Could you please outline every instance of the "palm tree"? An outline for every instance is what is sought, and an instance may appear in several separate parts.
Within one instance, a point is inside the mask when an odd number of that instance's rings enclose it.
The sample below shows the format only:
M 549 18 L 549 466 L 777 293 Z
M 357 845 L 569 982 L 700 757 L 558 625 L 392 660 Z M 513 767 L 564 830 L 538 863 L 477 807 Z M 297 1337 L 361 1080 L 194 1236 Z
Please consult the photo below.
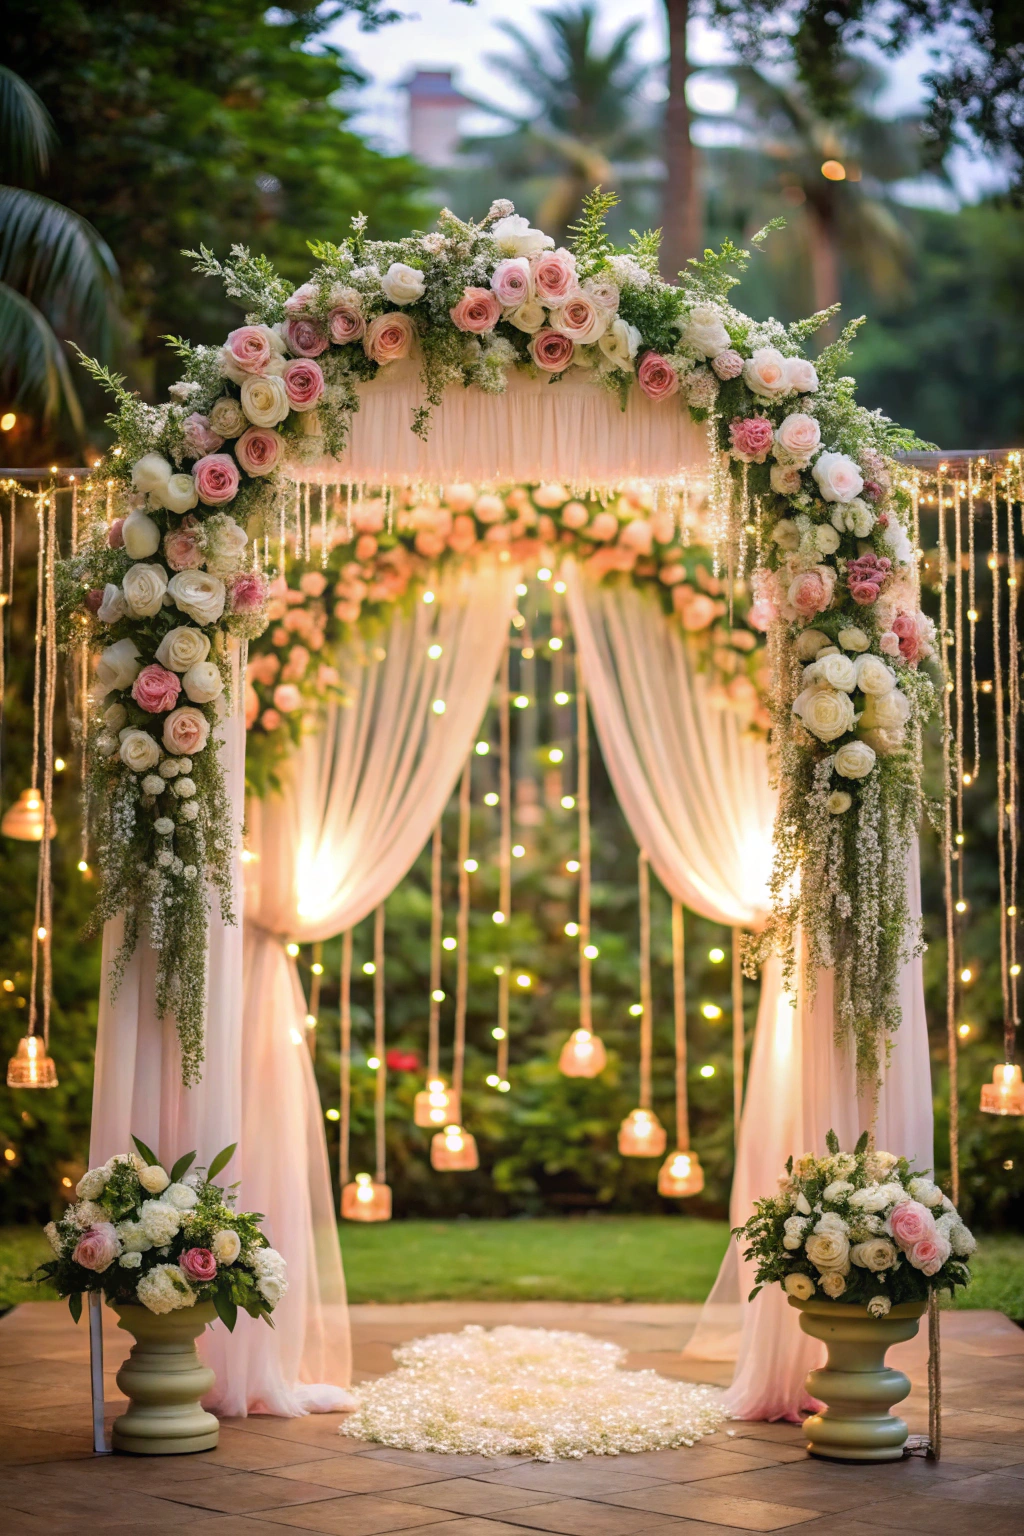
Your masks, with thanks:
M 561 237 L 580 212 L 583 196 L 595 186 L 618 190 L 623 201 L 618 213 L 624 222 L 643 218 L 657 206 L 654 191 L 661 170 L 656 161 L 657 127 L 655 110 L 641 99 L 651 66 L 635 58 L 635 41 L 644 24 L 639 20 L 628 22 L 603 47 L 597 39 L 598 11 L 592 0 L 539 13 L 547 35 L 536 43 L 510 21 L 497 24 L 515 46 L 515 53 L 488 56 L 488 62 L 532 103 L 524 115 L 481 102 L 487 111 L 511 125 L 506 133 L 466 140 L 461 148 L 471 161 L 486 162 L 489 189 L 499 186 L 524 205 L 542 228 Z
M 108 359 L 113 346 L 119 292 L 118 269 L 109 247 L 91 224 L 73 211 L 23 185 L 0 185 L 0 386 L 5 402 L 34 411 L 42 425 L 51 426 L 65 410 L 76 436 L 82 440 L 86 425 L 63 342 L 72 335 L 95 354 Z M 18 75 L 0 64 L 0 178 L 25 184 L 45 174 L 57 140 L 52 123 L 40 99 Z
M 687 52 L 687 30 L 692 8 L 689 0 L 665 0 L 668 35 L 668 93 L 664 112 L 663 149 L 665 172 L 662 206 L 661 271 L 666 280 L 673 281 L 690 256 L 700 256 L 703 230 L 703 198 L 699 178 L 698 155 L 691 136 L 692 115 L 686 96 L 687 81 L 691 72 Z

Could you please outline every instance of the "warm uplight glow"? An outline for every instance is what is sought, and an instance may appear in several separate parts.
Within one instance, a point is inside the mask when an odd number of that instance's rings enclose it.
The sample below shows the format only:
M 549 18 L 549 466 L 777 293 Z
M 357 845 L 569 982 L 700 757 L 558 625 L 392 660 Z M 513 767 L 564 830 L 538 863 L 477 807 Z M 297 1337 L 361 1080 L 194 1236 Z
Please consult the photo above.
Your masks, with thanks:
M 12 430 L 15 426 L 17 422 L 17 417 L 15 413 L 9 411 L 0 416 L 0 430 L 7 432 Z
M 842 181 L 846 179 L 846 169 L 841 162 L 834 160 L 826 160 L 821 167 L 821 173 L 826 179 L 836 182 Z

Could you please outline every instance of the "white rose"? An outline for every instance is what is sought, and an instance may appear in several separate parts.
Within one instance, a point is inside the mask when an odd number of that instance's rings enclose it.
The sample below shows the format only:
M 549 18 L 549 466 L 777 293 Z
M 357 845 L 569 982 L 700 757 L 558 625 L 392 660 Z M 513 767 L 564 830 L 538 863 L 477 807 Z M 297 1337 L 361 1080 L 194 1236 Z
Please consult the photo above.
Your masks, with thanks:
M 155 660 L 170 670 L 183 673 L 198 663 L 205 661 L 210 651 L 210 639 L 200 630 L 190 626 L 178 626 L 169 631 L 162 639 L 155 653 Z
M 393 262 L 381 279 L 381 285 L 386 296 L 396 305 L 407 305 L 419 299 L 425 291 L 425 278 L 422 271 L 402 263 Z
M 186 473 L 173 474 L 160 493 L 160 500 L 163 506 L 175 514 L 184 514 L 196 506 L 198 501 L 198 495 L 193 476 Z
M 814 1231 L 818 1234 L 825 1232 L 837 1232 L 844 1235 L 848 1234 L 849 1228 L 842 1216 L 837 1212 L 828 1211 L 822 1214 L 815 1226 Z
M 900 565 L 908 565 L 912 563 L 913 553 L 909 536 L 906 530 L 895 516 L 890 515 L 888 525 L 882 530 L 882 540 L 889 550 L 895 562 Z
M 283 379 L 278 376 L 247 375 L 241 385 L 241 404 L 247 418 L 255 426 L 269 428 L 274 427 L 288 416 L 290 407 Z
M 844 814 L 852 805 L 852 797 L 849 793 L 842 791 L 834 791 L 827 797 L 826 806 L 829 813 L 835 815 Z
M 179 1182 L 173 1182 L 168 1184 L 162 1195 L 161 1199 L 179 1211 L 190 1210 L 196 1206 L 198 1198 L 195 1190 L 186 1184 Z
M 910 700 L 898 687 L 881 696 L 872 695 L 868 697 L 859 722 L 861 730 L 878 728 L 887 731 L 897 730 L 907 723 L 911 712 Z
M 802 721 L 806 728 L 823 741 L 833 741 L 853 728 L 855 716 L 852 700 L 847 693 L 824 688 L 815 691 L 805 690 L 794 703 L 793 711 Z
M 816 371 L 812 363 L 802 358 L 788 358 L 787 363 L 787 371 L 791 389 L 801 393 L 807 393 L 816 391 L 818 387 L 818 379 Z
M 120 587 L 112 583 L 107 583 L 104 588 L 103 599 L 97 613 L 98 620 L 106 624 L 113 624 L 125 615 L 128 610 Z
M 842 1232 L 827 1230 L 821 1233 L 816 1232 L 807 1238 L 805 1245 L 805 1251 L 809 1260 L 821 1271 L 838 1270 L 845 1273 L 849 1266 L 850 1246 L 847 1236 Z
M 623 371 L 632 371 L 634 359 L 642 338 L 638 329 L 620 317 L 616 317 L 598 341 L 598 346 L 604 357 L 616 367 Z
M 868 1185 L 855 1191 L 850 1197 L 849 1202 L 851 1206 L 869 1213 L 876 1213 L 884 1210 L 888 1202 L 887 1198 L 883 1190 L 877 1185 Z
M 152 1248 L 153 1244 L 144 1232 L 141 1222 L 127 1220 L 117 1224 L 115 1228 L 118 1237 L 126 1252 L 133 1252 L 141 1254 Z
M 163 1246 L 169 1243 L 179 1231 L 181 1222 L 180 1214 L 173 1206 L 159 1200 L 147 1200 L 142 1203 L 140 1214 L 140 1221 L 144 1234 L 154 1246 Z
M 897 680 L 895 672 L 881 659 L 871 654 L 862 654 L 856 662 L 857 676 L 857 686 L 861 692 L 869 695 L 880 696 L 888 693 L 895 688 Z
M 821 437 L 820 426 L 815 418 L 802 412 L 795 412 L 786 416 L 775 431 L 775 442 L 782 451 L 781 457 L 795 465 L 806 465 L 819 445 Z
M 814 542 L 817 549 L 821 554 L 826 555 L 832 554 L 838 549 L 840 542 L 839 535 L 836 530 L 827 524 L 822 524 L 815 529 Z
M 238 1259 L 241 1249 L 241 1243 L 237 1233 L 230 1229 L 221 1229 L 214 1234 L 211 1244 L 211 1250 L 216 1260 L 219 1265 L 231 1265 Z
M 163 1167 L 154 1163 L 139 1170 L 139 1181 L 143 1189 L 152 1194 L 159 1194 L 169 1186 L 170 1179 Z
M 503 318 L 525 334 L 535 334 L 546 325 L 546 313 L 540 302 L 534 299 L 528 299 L 514 309 L 508 309 L 503 312 Z
M 828 636 L 823 632 L 812 627 L 801 632 L 795 643 L 796 654 L 800 660 L 807 661 L 816 657 L 820 650 L 829 645 Z
M 842 1273 L 836 1270 L 831 1270 L 823 1273 L 820 1280 L 820 1287 L 827 1296 L 834 1300 L 846 1290 L 846 1281 Z
M 855 497 L 849 503 L 837 505 L 831 516 L 832 526 L 840 532 L 852 532 L 857 538 L 866 538 L 874 525 L 876 519 L 873 511 L 861 498 Z
M 222 616 L 226 599 L 226 590 L 223 582 L 219 577 L 207 572 L 190 570 L 176 573 L 167 585 L 167 589 L 176 606 L 201 625 L 213 624 Z
M 119 748 L 120 759 L 131 771 L 137 774 L 147 773 L 159 762 L 160 752 L 158 744 L 148 732 L 141 730 L 128 730 L 124 735 Z
M 223 679 L 217 666 L 210 661 L 197 662 L 185 672 L 182 679 L 182 685 L 187 696 L 194 704 L 210 703 L 223 692 Z
M 713 358 L 731 346 L 731 341 L 719 311 L 713 305 L 697 305 L 680 324 L 683 343 L 706 358 Z
M 554 247 L 554 240 L 539 230 L 532 228 L 525 217 L 513 214 L 499 220 L 492 225 L 490 232 L 502 256 L 534 256 Z
M 793 1272 L 785 1277 L 784 1288 L 787 1294 L 799 1300 L 808 1300 L 814 1295 L 815 1287 L 814 1281 L 808 1276 L 799 1272 Z
M 896 1264 L 897 1252 L 895 1246 L 887 1237 L 876 1237 L 867 1241 L 855 1244 L 851 1250 L 850 1258 L 853 1264 L 877 1273 Z
M 222 396 L 215 402 L 209 414 L 210 427 L 218 435 L 224 438 L 235 438 L 243 433 L 248 424 L 238 401 L 231 396 Z
M 784 518 L 777 521 L 773 528 L 772 533 L 773 540 L 782 550 L 795 551 L 799 546 L 801 537 L 800 530 L 796 522 L 788 518 Z
M 845 454 L 833 452 L 824 452 L 819 455 L 812 469 L 812 475 L 817 483 L 823 499 L 829 502 L 849 503 L 859 496 L 863 486 L 863 479 L 857 464 Z
M 770 468 L 770 481 L 771 489 L 781 496 L 793 496 L 801 490 L 801 471 L 799 466 L 788 464 L 784 465 L 776 464 Z
M 858 653 L 866 651 L 871 643 L 868 636 L 860 627 L 852 626 L 840 630 L 838 636 L 839 644 L 846 650 Z
M 238 567 L 248 541 L 247 532 L 236 520 L 225 514 L 220 514 L 208 520 L 206 527 L 206 568 L 213 574 L 224 577 L 234 574 Z
M 121 581 L 125 601 L 130 613 L 137 617 L 152 617 L 160 610 L 168 584 L 167 571 L 160 565 L 140 563 L 129 567 Z
M 815 669 L 818 677 L 832 688 L 849 693 L 855 689 L 857 681 L 855 664 L 849 657 L 838 651 L 818 658 L 815 664 Z
M 125 552 L 134 560 L 143 560 L 156 552 L 160 544 L 161 535 L 156 523 L 144 511 L 132 511 L 124 521 L 122 529 Z
M 98 1200 L 106 1186 L 109 1177 L 108 1170 L 102 1166 L 88 1171 L 78 1182 L 76 1186 L 76 1195 L 81 1199 Z
M 775 347 L 758 348 L 744 364 L 743 377 L 751 391 L 760 398 L 775 399 L 790 393 L 792 388 L 786 359 Z
M 875 766 L 876 754 L 872 747 L 863 741 L 857 740 L 843 744 L 837 751 L 835 759 L 835 770 L 842 776 L 853 779 L 865 778 Z
M 161 490 L 166 484 L 172 473 L 172 465 L 161 455 L 154 452 L 143 456 L 132 466 L 132 484 L 139 493 L 147 493 Z
M 867 1309 L 870 1315 L 877 1317 L 881 1317 L 887 1315 L 891 1307 L 891 1302 L 889 1298 L 883 1295 L 879 1295 L 870 1299 L 867 1305 Z

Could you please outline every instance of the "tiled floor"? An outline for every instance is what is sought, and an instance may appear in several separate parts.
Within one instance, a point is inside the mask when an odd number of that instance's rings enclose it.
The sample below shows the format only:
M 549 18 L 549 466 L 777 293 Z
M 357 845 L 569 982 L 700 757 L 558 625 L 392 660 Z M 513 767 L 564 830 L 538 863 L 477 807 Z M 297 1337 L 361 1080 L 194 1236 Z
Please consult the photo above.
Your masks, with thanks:
M 943 1316 L 944 1454 L 937 1464 L 916 1456 L 888 1466 L 856 1466 L 807 1458 L 797 1426 L 736 1423 L 691 1449 L 546 1464 L 511 1458 L 447 1457 L 390 1450 L 338 1437 L 338 1416 L 224 1421 L 218 1451 L 185 1458 L 92 1457 L 88 1409 L 87 1340 L 84 1325 L 74 1328 L 63 1305 L 40 1303 L 19 1308 L 0 1321 L 0 1534 L 143 1533 L 147 1536 L 284 1536 L 287 1530 L 361 1536 L 425 1529 L 427 1536 L 528 1536 L 532 1532 L 585 1536 L 725 1536 L 729 1532 L 799 1531 L 802 1536 L 878 1536 L 897 1531 L 915 1536 L 1020 1536 L 1024 1525 L 1024 1334 L 998 1313 L 948 1313 Z M 629 1365 L 693 1378 L 696 1368 L 678 1357 L 698 1309 L 679 1306 L 580 1306 L 539 1303 L 353 1308 L 356 1379 L 387 1371 L 393 1346 L 413 1336 L 460 1327 L 469 1321 L 577 1328 L 612 1339 L 630 1350 Z M 891 1353 L 916 1381 L 908 1412 L 912 1431 L 925 1429 L 924 1358 L 920 1341 Z M 121 1410 L 113 1375 L 124 1353 L 123 1336 L 107 1323 L 105 1361 L 108 1422 Z M 722 1368 L 708 1367 L 704 1380 L 722 1379 Z

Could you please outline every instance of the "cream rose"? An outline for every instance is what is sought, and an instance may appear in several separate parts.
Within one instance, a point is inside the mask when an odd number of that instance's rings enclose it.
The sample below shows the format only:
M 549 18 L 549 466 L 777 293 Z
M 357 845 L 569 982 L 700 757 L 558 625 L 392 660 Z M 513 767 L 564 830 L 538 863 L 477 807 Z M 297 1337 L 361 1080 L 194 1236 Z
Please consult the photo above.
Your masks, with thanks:
M 177 573 L 167 585 L 167 590 L 178 608 L 201 625 L 213 624 L 222 616 L 226 599 L 225 583 L 218 577 L 208 572 L 190 570 Z
M 160 760 L 160 751 L 158 743 L 148 732 L 140 730 L 127 730 L 120 743 L 119 754 L 121 761 L 133 772 L 137 774 L 148 773 Z
M 144 455 L 132 466 L 132 482 L 135 489 L 141 493 L 158 492 L 165 486 L 172 473 L 172 465 L 161 455 L 155 452 Z
M 711 305 L 697 305 L 680 324 L 683 344 L 705 358 L 713 358 L 730 347 L 731 342 L 719 310 Z
M 799 1300 L 807 1300 L 814 1296 L 815 1288 L 814 1281 L 808 1276 L 800 1272 L 794 1272 L 787 1275 L 784 1282 L 784 1288 L 787 1294 Z
M 804 690 L 793 703 L 793 711 L 802 721 L 806 728 L 823 741 L 831 741 L 851 730 L 854 724 L 855 714 L 852 701 L 848 693 L 823 688 L 819 690 Z
M 801 488 L 801 471 L 799 466 L 788 464 L 776 464 L 771 467 L 769 476 L 771 489 L 780 495 L 789 496 L 797 495 Z
M 182 756 L 192 756 L 205 749 L 209 736 L 209 723 L 204 714 L 196 707 L 182 706 L 170 713 L 165 720 L 163 730 L 163 743 L 167 751 Z M 182 794 L 181 784 L 192 782 L 178 777 L 174 784 L 175 793 Z M 194 784 L 188 793 L 194 793 Z
M 157 1195 L 167 1188 L 170 1182 L 169 1176 L 160 1164 L 151 1164 L 144 1167 L 138 1171 L 139 1182 L 147 1193 Z
M 805 1240 L 805 1251 L 808 1258 L 820 1271 L 835 1270 L 845 1273 L 849 1266 L 850 1256 L 850 1246 L 848 1238 L 844 1233 L 834 1230 L 814 1233 Z
M 789 413 L 775 430 L 775 443 L 782 452 L 779 457 L 796 465 L 806 465 L 820 444 L 821 434 L 819 425 L 816 419 L 804 413 Z
M 840 536 L 834 528 L 827 524 L 821 524 L 814 530 L 814 544 L 819 553 L 826 556 L 835 553 L 840 543 Z
M 827 797 L 826 806 L 829 813 L 833 815 L 845 814 L 852 806 L 852 796 L 846 791 L 834 791 Z
M 128 568 L 122 579 L 122 589 L 126 605 L 130 613 L 137 617 L 152 617 L 160 610 L 168 584 L 168 574 L 162 566 L 143 563 L 139 563 Z
M 101 692 L 105 694 L 114 689 L 125 689 L 132 685 L 141 667 L 140 654 L 132 639 L 124 638 L 107 647 L 100 655 L 96 668 L 96 680 Z
M 803 661 L 809 661 L 816 657 L 820 650 L 830 644 L 827 635 L 821 631 L 813 628 L 809 628 L 801 632 L 796 640 L 795 647 L 798 658 Z
M 815 664 L 816 675 L 822 682 L 827 683 L 830 687 L 850 694 L 857 686 L 857 676 L 855 664 L 849 657 L 837 652 L 819 658 Z
M 263 376 L 248 375 L 241 385 L 241 406 L 248 420 L 255 426 L 269 428 L 273 427 L 286 418 L 290 409 L 286 388 L 281 376 Z
M 776 399 L 790 392 L 792 388 L 786 358 L 775 348 L 767 347 L 755 350 L 751 357 L 744 363 L 743 378 L 753 393 L 763 399 Z
M 870 654 L 862 654 L 857 661 L 857 687 L 865 694 L 879 696 L 886 694 L 895 688 L 897 680 L 896 675 L 890 667 L 878 657 Z
M 640 331 L 621 317 L 616 317 L 598 340 L 598 346 L 604 357 L 618 369 L 628 372 L 633 370 L 635 357 L 642 339 Z
M 247 531 L 228 514 L 220 514 L 208 520 L 205 526 L 206 542 L 206 564 L 208 571 L 217 576 L 224 577 L 233 575 L 238 568 L 248 541 Z
M 183 675 L 182 685 L 187 696 L 194 704 L 210 703 L 223 692 L 224 684 L 220 671 L 214 663 L 207 661 L 201 661 L 192 665 Z
M 161 641 L 155 653 L 155 659 L 162 665 L 172 671 L 183 673 L 195 665 L 206 660 L 210 651 L 210 639 L 200 630 L 190 626 L 179 626 L 167 632 Z
M 171 476 L 161 493 L 160 499 L 164 507 L 176 514 L 181 515 L 189 511 L 197 505 L 198 497 L 195 481 L 191 474 L 179 473 Z
M 869 648 L 870 642 L 868 635 L 856 625 L 839 630 L 838 642 L 845 650 L 860 653 L 865 651 Z
M 847 778 L 858 779 L 866 777 L 874 768 L 877 754 L 867 743 L 857 740 L 841 745 L 836 753 L 834 766 L 837 773 Z
M 403 263 L 393 262 L 381 279 L 381 286 L 388 299 L 395 304 L 403 306 L 414 302 L 423 296 L 425 289 L 425 278 L 423 272 Z
M 894 688 L 884 695 L 870 695 L 861 714 L 860 727 L 863 730 L 878 728 L 886 731 L 895 730 L 906 724 L 911 712 L 910 700 L 899 688 Z
M 122 591 L 116 584 L 107 583 L 103 590 L 103 597 L 97 612 L 97 618 L 103 623 L 110 625 L 115 623 L 128 612 Z
M 217 434 L 226 439 L 237 437 L 245 431 L 248 424 L 246 417 L 238 401 L 233 396 L 221 396 L 210 409 L 209 418 L 211 429 Z
M 887 1237 L 876 1237 L 856 1244 L 852 1247 L 850 1256 L 853 1264 L 878 1273 L 896 1264 L 897 1252 L 893 1243 Z
M 805 359 L 797 357 L 787 359 L 787 371 L 791 389 L 801 393 L 809 393 L 817 390 L 819 382 L 816 371 L 812 363 Z
M 87 1172 L 78 1182 L 76 1186 L 76 1195 L 81 1199 L 98 1200 L 106 1186 L 109 1176 L 109 1172 L 105 1167 L 101 1166 Z
M 214 1234 L 211 1245 L 211 1249 L 218 1264 L 225 1265 L 232 1265 L 237 1259 L 241 1251 L 241 1243 L 237 1233 L 230 1229 L 221 1229 Z
M 820 453 L 814 464 L 812 474 L 825 501 L 832 502 L 848 503 L 859 497 L 864 483 L 858 465 L 845 454 L 834 452 Z
M 546 311 L 537 299 L 528 299 L 513 309 L 505 310 L 502 317 L 525 334 L 533 335 L 546 325 Z
M 875 515 L 871 508 L 858 496 L 847 503 L 837 505 L 831 516 L 831 521 L 834 528 L 840 532 L 852 532 L 857 538 L 866 538 L 875 524 Z
M 830 1270 L 822 1273 L 820 1283 L 821 1290 L 832 1299 L 839 1297 L 846 1289 L 846 1281 L 842 1273 L 837 1270 Z
M 158 525 L 143 511 L 134 511 L 126 517 L 122 526 L 123 545 L 127 554 L 134 560 L 145 560 L 159 549 L 161 537 Z

